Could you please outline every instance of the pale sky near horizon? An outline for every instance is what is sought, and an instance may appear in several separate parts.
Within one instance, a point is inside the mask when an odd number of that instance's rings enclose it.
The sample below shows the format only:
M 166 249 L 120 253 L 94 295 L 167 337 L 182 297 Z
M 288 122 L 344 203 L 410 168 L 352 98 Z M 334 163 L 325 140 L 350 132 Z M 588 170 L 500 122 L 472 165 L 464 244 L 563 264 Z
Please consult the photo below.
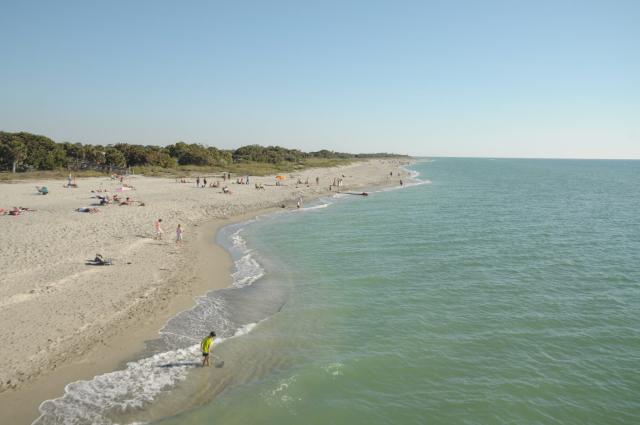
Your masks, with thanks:
M 167 145 L 181 140 L 229 149 L 253 143 L 311 150 L 327 149 L 351 152 L 394 152 L 415 155 L 519 157 L 640 158 L 640 1 L 518 1 L 270 1 L 210 2 L 120 1 L 28 1 L 3 2 L 0 17 L 0 130 L 40 133 L 56 140 L 97 144 L 124 143 Z

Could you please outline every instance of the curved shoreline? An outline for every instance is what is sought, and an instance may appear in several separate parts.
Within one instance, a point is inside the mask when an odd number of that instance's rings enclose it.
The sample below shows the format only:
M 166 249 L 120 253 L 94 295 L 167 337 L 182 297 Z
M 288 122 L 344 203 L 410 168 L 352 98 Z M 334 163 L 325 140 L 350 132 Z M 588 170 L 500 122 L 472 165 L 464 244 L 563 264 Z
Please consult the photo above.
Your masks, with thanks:
M 0 412 L 10 412 L 5 407 L 11 406 L 11 423 L 29 423 L 38 416 L 37 408 L 42 401 L 60 396 L 66 384 L 73 381 L 91 378 L 96 375 L 120 368 L 144 348 L 144 341 L 154 338 L 162 326 L 169 318 L 193 305 L 194 298 L 212 290 L 224 288 L 229 285 L 232 262 L 228 252 L 216 244 L 213 235 L 224 225 L 242 221 L 269 210 L 287 199 L 293 200 L 292 191 L 281 193 L 279 199 L 271 199 L 270 205 L 261 204 L 262 208 L 250 208 L 244 211 L 239 206 L 225 205 L 227 210 L 241 212 L 245 214 L 232 214 L 232 219 L 217 219 L 195 222 L 190 226 L 198 230 L 190 232 L 197 235 L 197 243 L 187 243 L 174 265 L 186 267 L 175 267 L 171 274 L 157 287 L 146 288 L 147 292 L 129 304 L 126 316 L 119 322 L 110 321 L 108 328 L 100 334 L 100 341 L 84 352 L 71 353 L 61 365 L 42 372 L 15 391 L 6 391 L 0 395 Z M 346 185 L 341 190 L 355 189 L 360 187 L 383 186 L 391 182 L 380 173 L 381 168 L 387 170 L 392 164 L 377 160 L 377 165 L 367 170 L 366 164 L 357 164 L 365 174 L 376 173 L 363 179 L 353 176 L 354 184 Z M 357 170 L 329 169 L 309 171 L 311 175 L 323 171 L 330 175 Z M 320 197 L 330 193 L 325 190 L 319 193 L 305 194 L 308 199 Z M 397 162 L 393 166 L 396 171 L 401 164 Z M 0 422 L 6 419 L 0 413 Z

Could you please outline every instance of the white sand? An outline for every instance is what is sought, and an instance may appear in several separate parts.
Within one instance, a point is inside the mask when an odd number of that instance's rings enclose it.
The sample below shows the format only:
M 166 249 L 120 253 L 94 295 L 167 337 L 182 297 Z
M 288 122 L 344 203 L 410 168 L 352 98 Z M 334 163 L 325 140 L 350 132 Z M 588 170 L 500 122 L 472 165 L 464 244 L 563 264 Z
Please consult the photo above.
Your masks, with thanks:
M 24 382 L 74 358 L 107 336 L 123 332 L 142 314 L 153 314 L 157 293 L 165 298 L 189 285 L 188 281 L 177 282 L 170 277 L 193 276 L 193 270 L 189 270 L 189 245 L 199 225 L 214 218 L 227 218 L 286 204 L 291 209 L 301 195 L 306 200 L 328 193 L 328 187 L 333 178 L 345 175 L 343 191 L 353 188 L 398 183 L 389 179 L 389 170 L 398 171 L 398 161 L 374 160 L 345 167 L 309 170 L 289 176 L 282 187 L 273 186 L 274 177 L 252 177 L 249 185 L 229 184 L 232 195 L 223 194 L 220 189 L 195 187 L 195 183 L 181 184 L 172 179 L 131 176 L 124 180 L 136 188 L 122 194 L 144 202 L 146 206 L 104 206 L 98 214 L 81 213 L 73 210 L 98 202 L 91 190 L 105 188 L 111 196 L 120 183 L 107 177 L 79 179 L 77 189 L 63 189 L 64 181 L 32 181 L 0 185 L 0 207 L 7 209 L 16 206 L 34 208 L 36 212 L 24 212 L 19 216 L 0 215 L 0 271 L 0 356 L 2 363 L 0 374 L 0 391 L 17 388 Z M 93 258 L 97 252 L 114 259 L 115 266 L 85 266 L 85 260 Z M 163 241 L 153 240 L 153 222 L 162 217 L 165 236 Z M 175 228 L 179 222 L 184 228 L 184 246 L 175 246 Z M 35 184 L 49 186 L 50 193 L 45 196 L 37 195 Z M 264 191 L 255 189 L 254 183 L 269 184 Z M 298 176 L 303 182 L 309 177 L 309 186 L 295 184 Z M 315 185 L 316 175 L 320 177 L 320 186 Z M 173 288 L 164 288 L 167 282 L 172 282 Z
M 195 239 L 203 225 L 213 219 L 236 217 L 285 204 L 292 209 L 300 195 L 307 201 L 327 193 L 332 178 L 345 175 L 343 192 L 350 188 L 397 184 L 397 176 L 390 180 L 389 171 L 399 171 L 400 162 L 393 160 L 373 160 L 339 168 L 307 170 L 288 177 L 283 187 L 267 186 L 265 190 L 255 190 L 254 183 L 274 184 L 274 177 L 252 178 L 249 185 L 228 184 L 234 194 L 224 195 L 219 188 L 196 188 L 194 183 L 181 184 L 172 179 L 132 176 L 126 179 L 136 189 L 122 194 L 144 202 L 146 206 L 106 206 L 98 214 L 80 213 L 73 210 L 97 202 L 91 189 L 106 188 L 111 196 L 120 183 L 109 178 L 78 179 L 78 189 L 63 189 L 64 181 L 31 181 L 0 185 L 0 207 L 7 209 L 16 206 L 29 207 L 37 210 L 16 216 L 0 215 L 0 342 L 0 405 L 7 394 L 18 393 L 33 383 L 54 375 L 54 370 L 81 364 L 87 353 L 98 350 L 116 350 L 117 339 L 134 332 L 149 317 L 165 320 L 173 313 L 168 307 L 174 297 L 197 295 L 213 287 L 199 275 Z M 94 257 L 97 252 L 114 259 L 114 266 L 87 266 L 84 261 Z M 163 241 L 153 240 L 153 222 L 162 217 L 165 236 Z M 175 228 L 179 222 L 184 228 L 184 246 L 175 245 Z M 49 186 L 50 195 L 37 195 L 35 184 Z M 219 265 L 218 274 L 228 276 L 228 268 Z M 299 177 L 303 182 L 309 177 L 310 186 L 294 184 Z M 226 278 L 218 281 L 221 286 L 229 283 Z M 320 177 L 320 186 L 315 185 L 316 175 Z M 75 376 L 73 370 L 65 379 Z

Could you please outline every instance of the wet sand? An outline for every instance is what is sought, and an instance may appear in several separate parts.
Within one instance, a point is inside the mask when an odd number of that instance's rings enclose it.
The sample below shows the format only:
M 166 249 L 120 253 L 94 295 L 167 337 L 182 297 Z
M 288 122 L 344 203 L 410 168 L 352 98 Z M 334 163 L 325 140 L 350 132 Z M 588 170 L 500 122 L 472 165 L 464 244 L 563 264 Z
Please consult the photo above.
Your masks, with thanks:
M 0 375 L 0 423 L 28 424 L 38 416 L 38 406 L 42 401 L 61 395 L 67 383 L 119 368 L 144 348 L 144 341 L 155 337 L 166 320 L 193 305 L 195 297 L 230 284 L 231 260 L 227 252 L 215 244 L 215 235 L 220 226 L 247 219 L 261 212 L 284 205 L 292 209 L 301 196 L 306 202 L 329 193 L 329 184 L 334 178 L 345 176 L 342 191 L 364 187 L 396 184 L 388 173 L 400 171 L 400 162 L 393 160 L 375 160 L 343 167 L 310 170 L 289 176 L 283 187 L 266 186 L 265 190 L 255 190 L 254 183 L 272 184 L 274 177 L 252 178 L 249 185 L 228 184 L 233 195 L 221 194 L 220 189 L 196 188 L 194 183 L 177 183 L 172 179 L 132 177 L 127 181 L 136 188 L 124 194 L 145 202 L 145 206 L 107 206 L 98 214 L 78 213 L 73 209 L 93 202 L 91 189 L 105 188 L 111 194 L 120 183 L 107 178 L 81 179 L 79 189 L 63 189 L 61 181 L 45 182 L 52 192 L 46 196 L 36 195 L 32 182 L 8 184 L 0 186 L 0 207 L 27 206 L 38 210 L 15 217 L 0 216 L 0 232 L 8 238 L 0 248 L 0 267 L 3 271 L 0 281 L 0 336 L 5 342 L 0 349 L 0 356 L 4 359 Z M 97 252 L 114 259 L 115 266 L 85 266 L 83 262 Z M 153 220 L 163 217 L 165 240 L 153 240 Z M 178 222 L 185 226 L 185 244 L 176 247 L 174 229 Z M 320 177 L 321 185 L 315 185 L 315 177 Z M 304 184 L 295 185 L 299 178 Z

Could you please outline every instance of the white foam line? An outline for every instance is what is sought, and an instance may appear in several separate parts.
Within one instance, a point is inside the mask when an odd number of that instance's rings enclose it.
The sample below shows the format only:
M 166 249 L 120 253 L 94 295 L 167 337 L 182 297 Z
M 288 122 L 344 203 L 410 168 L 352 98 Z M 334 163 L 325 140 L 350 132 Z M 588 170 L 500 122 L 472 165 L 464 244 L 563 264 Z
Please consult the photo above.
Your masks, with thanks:
M 433 183 L 429 180 L 422 180 L 418 178 L 421 173 L 415 170 L 411 170 L 403 167 L 403 169 L 409 173 L 411 181 L 405 183 L 401 186 L 388 187 L 377 190 L 372 191 L 372 193 L 388 192 L 398 190 L 404 189 L 409 187 L 413 187 Z
M 302 208 L 298 211 L 309 211 L 326 208 L 327 207 L 331 204 L 329 203 L 326 203 L 322 204 L 309 207 Z
M 65 394 L 61 397 L 45 401 L 39 405 L 40 415 L 31 425 L 70 424 L 88 423 L 102 425 L 112 425 L 112 421 L 106 416 L 110 413 L 122 414 L 138 409 L 152 402 L 157 395 L 172 388 L 187 377 L 188 371 L 200 365 L 200 348 L 198 343 L 187 348 L 160 353 L 144 359 L 128 363 L 125 369 L 96 376 L 92 379 L 72 382 L 65 387 Z M 233 336 L 225 338 L 215 338 L 214 344 L 219 345 L 228 340 L 246 335 L 256 328 L 260 322 L 247 324 L 237 329 Z

